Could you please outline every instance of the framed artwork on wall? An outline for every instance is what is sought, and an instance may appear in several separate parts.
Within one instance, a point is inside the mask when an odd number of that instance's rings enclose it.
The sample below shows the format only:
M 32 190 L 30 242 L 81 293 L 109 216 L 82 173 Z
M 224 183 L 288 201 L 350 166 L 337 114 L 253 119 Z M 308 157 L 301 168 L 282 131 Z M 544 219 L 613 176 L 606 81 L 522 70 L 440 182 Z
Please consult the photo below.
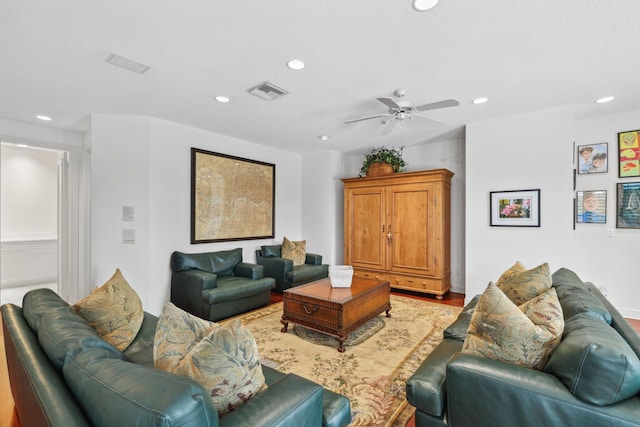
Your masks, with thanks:
M 636 177 L 640 176 L 640 130 L 636 130 L 618 133 L 618 163 L 619 177 Z
M 191 244 L 269 238 L 274 237 L 275 208 L 275 165 L 268 163 L 212 152 L 191 147 Z
M 578 166 L 577 170 L 578 174 L 583 174 L 608 173 L 608 143 L 598 143 L 596 144 L 577 146 L 578 154 Z
M 640 228 L 640 182 L 631 182 L 627 183 L 617 183 L 617 213 L 616 228 Z
M 490 192 L 490 226 L 496 226 L 523 227 L 540 227 L 540 189 L 534 189 L 532 190 L 498 191 Z
M 607 194 L 606 190 L 594 190 L 590 191 L 578 191 L 576 195 L 576 223 L 589 223 L 602 224 L 606 223 L 606 202 Z

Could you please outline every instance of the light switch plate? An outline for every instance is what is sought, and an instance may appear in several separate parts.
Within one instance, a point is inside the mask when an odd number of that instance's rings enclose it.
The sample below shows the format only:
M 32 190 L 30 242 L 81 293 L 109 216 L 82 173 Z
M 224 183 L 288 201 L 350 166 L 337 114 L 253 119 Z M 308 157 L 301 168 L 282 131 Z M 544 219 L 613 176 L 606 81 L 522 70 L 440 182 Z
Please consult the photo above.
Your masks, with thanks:
M 123 229 L 122 232 L 122 243 L 125 244 L 134 244 L 135 242 L 135 229 Z

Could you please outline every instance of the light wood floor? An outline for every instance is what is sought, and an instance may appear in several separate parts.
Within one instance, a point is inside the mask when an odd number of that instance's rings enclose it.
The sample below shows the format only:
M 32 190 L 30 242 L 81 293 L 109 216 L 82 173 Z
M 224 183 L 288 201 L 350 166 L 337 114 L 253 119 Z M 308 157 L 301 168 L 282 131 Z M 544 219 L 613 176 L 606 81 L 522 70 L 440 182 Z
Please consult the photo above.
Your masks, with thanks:
M 0 326 L 0 427 L 19 427 L 20 425 L 14 410 L 14 404 L 11 393 L 8 377 L 3 333 Z M 397 294 L 440 303 L 450 305 L 463 307 L 464 303 L 464 294 L 450 293 L 444 296 L 443 300 L 440 301 L 433 297 L 412 293 L 393 291 Z M 640 320 L 627 319 L 632 326 L 640 333 Z M 272 303 L 283 300 L 281 296 L 276 294 L 272 294 Z M 415 427 L 415 422 L 412 418 L 407 425 L 407 427 Z

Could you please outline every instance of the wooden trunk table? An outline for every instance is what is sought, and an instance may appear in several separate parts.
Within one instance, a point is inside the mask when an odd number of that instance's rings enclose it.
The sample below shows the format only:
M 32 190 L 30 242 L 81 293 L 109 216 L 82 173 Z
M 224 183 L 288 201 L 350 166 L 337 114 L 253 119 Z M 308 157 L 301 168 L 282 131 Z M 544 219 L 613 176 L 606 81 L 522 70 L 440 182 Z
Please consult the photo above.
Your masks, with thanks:
M 281 320 L 283 327 L 280 332 L 286 333 L 288 329 L 288 323 L 292 322 L 336 338 L 339 344 L 338 351 L 344 353 L 344 342 L 353 331 L 386 310 L 386 317 L 391 317 L 390 290 L 389 282 L 363 278 L 353 277 L 351 288 L 333 288 L 328 278 L 292 288 L 284 291 L 283 296 L 283 314 Z

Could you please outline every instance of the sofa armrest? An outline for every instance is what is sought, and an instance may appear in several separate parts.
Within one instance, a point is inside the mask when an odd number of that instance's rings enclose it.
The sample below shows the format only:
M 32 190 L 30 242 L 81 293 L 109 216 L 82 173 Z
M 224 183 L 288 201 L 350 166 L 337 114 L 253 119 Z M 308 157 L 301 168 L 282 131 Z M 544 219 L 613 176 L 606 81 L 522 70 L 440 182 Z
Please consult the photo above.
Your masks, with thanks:
M 552 426 L 588 425 L 593 426 L 627 426 L 636 425 L 640 415 L 640 398 L 636 397 L 606 407 L 593 405 L 582 401 L 572 395 L 557 377 L 547 373 L 484 358 L 479 356 L 457 353 L 450 360 L 447 369 L 447 397 L 449 426 L 506 427 L 518 426 L 522 427 L 547 425 Z
M 312 265 L 321 265 L 322 263 L 322 255 L 310 253 L 306 253 L 305 264 Z
M 255 280 L 264 278 L 264 270 L 263 266 L 256 264 L 244 262 L 241 262 L 234 267 L 234 276 L 245 277 Z
M 202 293 L 203 290 L 215 288 L 218 276 L 216 274 L 199 270 L 184 270 L 186 271 L 173 272 L 171 282 L 171 302 L 180 308 L 197 316 L 203 317 L 205 313 L 203 312 Z
M 293 270 L 293 262 L 291 259 L 287 259 L 279 257 L 265 257 L 258 256 L 256 262 L 264 267 L 264 274 L 265 276 L 274 278 L 279 286 L 282 287 L 284 283 L 286 277 L 286 273 Z
M 237 409 L 221 418 L 220 423 L 221 427 L 230 426 L 257 426 L 274 427 L 278 426 L 315 427 L 322 425 L 322 409 L 323 389 L 320 385 L 293 374 L 289 374 L 281 380 L 270 386 L 265 390 L 252 398 Z

